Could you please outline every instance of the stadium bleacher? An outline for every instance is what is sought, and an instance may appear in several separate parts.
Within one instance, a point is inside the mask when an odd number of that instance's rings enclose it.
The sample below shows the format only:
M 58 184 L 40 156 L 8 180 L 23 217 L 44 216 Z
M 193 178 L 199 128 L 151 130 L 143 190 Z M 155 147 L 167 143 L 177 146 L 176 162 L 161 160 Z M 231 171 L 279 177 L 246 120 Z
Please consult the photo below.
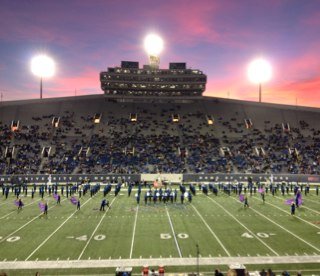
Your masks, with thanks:
M 3 157 L 0 162 L 0 175 L 38 174 L 139 173 L 277 173 L 302 174 L 318 174 L 320 157 L 320 130 L 317 123 L 320 116 L 319 109 L 297 107 L 201 97 L 190 100 L 166 98 L 157 99 L 111 98 L 99 95 L 80 97 L 36 100 L 2 103 L 0 110 L 1 119 L 0 130 L 1 143 L 0 153 Z

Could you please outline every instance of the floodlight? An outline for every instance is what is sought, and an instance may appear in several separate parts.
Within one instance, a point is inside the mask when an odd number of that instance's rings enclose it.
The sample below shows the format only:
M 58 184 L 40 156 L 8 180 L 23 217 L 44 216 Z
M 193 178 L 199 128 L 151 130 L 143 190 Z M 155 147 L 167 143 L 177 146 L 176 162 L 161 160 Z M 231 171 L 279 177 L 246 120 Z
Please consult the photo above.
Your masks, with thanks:
M 35 57 L 34 57 L 31 62 L 31 69 L 33 74 L 39 77 L 50 77 L 54 75 L 55 69 L 55 65 L 53 60 L 49 57 L 45 55 L 40 55 Z
M 145 49 L 149 55 L 153 55 L 158 56 L 161 52 L 163 49 L 163 41 L 161 37 L 155 34 L 150 34 L 145 38 L 144 43 Z
M 247 72 L 248 77 L 250 81 L 256 84 L 259 84 L 259 102 L 261 102 L 261 84 L 266 82 L 270 80 L 272 76 L 272 68 L 269 62 L 261 58 L 260 58 L 251 62 L 248 67 Z
M 49 57 L 45 55 L 41 55 L 34 57 L 31 61 L 31 70 L 33 74 L 39 77 L 40 77 L 40 97 L 42 100 L 42 78 L 46 77 L 50 77 L 54 75 L 55 69 L 55 64 L 53 60 Z
M 161 37 L 155 34 L 150 34 L 145 38 L 144 43 L 144 45 L 145 49 L 149 56 L 150 66 L 153 68 L 159 68 L 159 66 L 160 60 L 159 55 L 163 49 L 164 42 L 163 41 Z
M 248 73 L 249 80 L 257 84 L 265 82 L 270 80 L 272 75 L 272 69 L 270 63 L 265 60 L 261 59 L 256 59 L 249 64 L 247 73 Z

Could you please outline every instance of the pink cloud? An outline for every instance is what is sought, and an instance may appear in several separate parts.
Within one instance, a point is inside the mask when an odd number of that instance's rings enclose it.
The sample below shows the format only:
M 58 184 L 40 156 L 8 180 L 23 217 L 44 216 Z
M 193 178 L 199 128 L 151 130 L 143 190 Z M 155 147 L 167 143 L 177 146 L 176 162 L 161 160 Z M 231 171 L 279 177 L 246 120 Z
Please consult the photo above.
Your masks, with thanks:
M 278 66 L 278 73 L 282 75 L 287 79 L 299 79 L 304 78 L 311 75 L 316 75 L 320 73 L 320 61 L 317 57 L 318 53 L 318 47 L 313 47 L 310 49 L 306 48 L 303 54 L 299 56 L 298 55 L 293 58 L 281 60 L 276 66 Z M 320 43 L 319 45 L 316 46 L 320 46 Z M 282 73 L 285 72 L 285 74 Z
M 289 83 L 275 83 L 262 86 L 262 102 L 278 103 L 292 105 L 296 105 L 307 106 L 320 107 L 320 75 L 313 78 Z M 223 79 L 208 80 L 206 92 L 203 95 L 209 96 L 256 101 L 258 101 L 258 87 L 247 82 L 242 78 L 231 77 Z
M 53 81 L 48 84 L 49 85 L 47 95 L 55 97 L 66 96 L 72 96 L 76 93 L 77 95 L 90 94 L 94 94 L 103 93 L 100 87 L 99 72 L 96 68 L 88 67 L 82 71 L 79 75 L 73 76 L 60 77 Z
M 307 27 L 315 28 L 320 26 L 320 11 L 315 11 L 314 13 L 310 14 L 302 19 L 302 24 L 303 24 Z
M 272 88 L 269 92 L 269 98 L 268 96 L 270 102 L 279 103 L 284 103 L 284 104 L 306 106 L 320 107 L 320 76 L 316 78 L 303 81 L 285 84 L 278 86 Z
M 218 35 L 214 28 L 210 28 L 210 22 L 209 18 L 213 19 L 218 7 L 218 2 L 212 1 L 202 1 L 201 5 L 195 1 L 169 1 L 167 2 L 162 2 L 157 9 L 150 10 L 147 14 L 147 17 L 152 18 L 156 18 L 163 22 L 167 22 L 170 27 L 167 31 L 172 34 L 170 36 L 171 39 L 180 41 L 180 43 L 197 44 L 196 38 L 203 40 L 208 38 L 213 39 L 217 39 Z

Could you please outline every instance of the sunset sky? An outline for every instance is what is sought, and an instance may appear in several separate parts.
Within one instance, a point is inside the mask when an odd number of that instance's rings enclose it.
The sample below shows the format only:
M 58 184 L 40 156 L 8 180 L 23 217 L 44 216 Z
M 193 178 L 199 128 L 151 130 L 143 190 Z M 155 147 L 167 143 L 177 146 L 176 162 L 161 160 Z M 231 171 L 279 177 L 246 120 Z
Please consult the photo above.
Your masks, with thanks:
M 271 63 L 273 68 L 272 80 L 262 86 L 262 101 L 269 102 L 320 107 L 320 0 L 160 0 L 54 0 L 0 0 L 0 89 L 4 101 L 35 98 L 39 98 L 39 79 L 32 74 L 30 67 L 31 58 L 40 53 L 45 53 L 53 58 L 57 65 L 57 72 L 52 78 L 44 80 L 44 98 L 53 97 L 95 94 L 102 94 L 99 81 L 99 72 L 120 64 L 122 60 L 140 61 L 140 66 L 149 62 L 143 47 L 143 38 L 150 33 L 158 33 L 165 41 L 164 50 L 161 55 L 160 68 L 167 68 L 169 62 L 187 62 L 188 67 L 200 69 L 208 76 L 207 88 L 204 95 L 218 97 L 258 101 L 258 87 L 248 81 L 246 74 L 247 67 L 250 61 L 257 57 L 263 57 Z

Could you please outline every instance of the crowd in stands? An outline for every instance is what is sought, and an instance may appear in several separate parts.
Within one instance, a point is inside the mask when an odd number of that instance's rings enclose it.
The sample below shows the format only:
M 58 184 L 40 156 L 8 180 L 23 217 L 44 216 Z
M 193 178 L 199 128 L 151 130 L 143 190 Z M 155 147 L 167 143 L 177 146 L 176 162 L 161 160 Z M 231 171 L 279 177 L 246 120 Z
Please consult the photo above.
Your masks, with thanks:
M 9 123 L 0 122 L 0 154 L 6 158 L 0 158 L 0 174 L 29 174 L 46 173 L 51 174 L 120 173 L 128 174 L 141 173 L 270 173 L 320 174 L 320 130 L 301 119 L 296 125 L 286 129 L 279 122 L 265 121 L 258 124 L 253 120 L 253 125 L 247 128 L 244 122 L 245 118 L 236 113 L 234 117 L 224 117 L 223 115 L 216 117 L 213 126 L 207 123 L 205 110 L 189 108 L 186 112 L 178 103 L 166 106 L 153 104 L 147 107 L 118 103 L 117 107 L 104 112 L 99 124 L 93 122 L 94 111 L 81 114 L 71 111 L 62 111 L 58 114 L 49 114 L 33 117 L 26 123 L 20 118 L 20 127 L 13 132 Z M 43 147 L 52 147 L 48 157 L 44 157 L 42 153 Z M 55 116 L 59 116 L 60 120 L 56 128 L 51 121 Z M 137 121 L 133 122 L 129 118 L 130 113 L 137 113 Z M 5 156 L 7 149 L 15 147 L 14 154 Z M 179 114 L 179 122 L 172 122 L 172 114 Z

